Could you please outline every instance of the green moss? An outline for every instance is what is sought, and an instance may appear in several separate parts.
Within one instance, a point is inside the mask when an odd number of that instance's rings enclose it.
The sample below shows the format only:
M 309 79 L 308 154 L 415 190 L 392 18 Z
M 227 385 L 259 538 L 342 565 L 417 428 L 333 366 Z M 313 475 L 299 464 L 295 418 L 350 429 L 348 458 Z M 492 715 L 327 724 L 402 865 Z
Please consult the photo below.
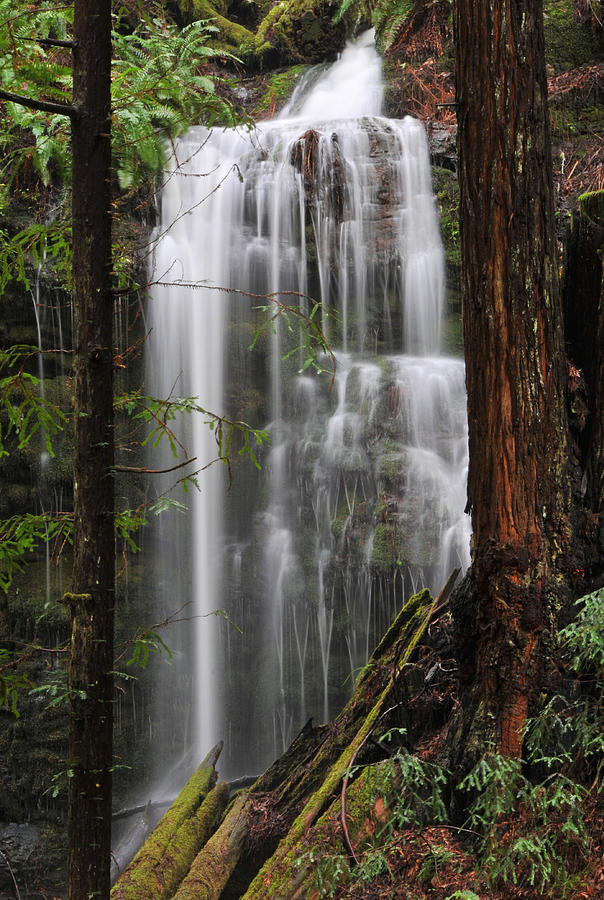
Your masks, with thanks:
M 393 570 L 404 563 L 405 555 L 402 540 L 395 523 L 390 521 L 377 524 L 375 528 L 371 561 L 373 566 L 380 574 L 387 575 L 392 574 Z
M 278 72 L 269 77 L 266 89 L 257 104 L 255 110 L 256 115 L 262 115 L 268 113 L 272 114 L 279 109 L 285 103 L 292 93 L 295 83 L 308 66 L 299 64 Z M 314 232 L 311 240 L 314 247 Z
M 442 352 L 448 355 L 459 357 L 463 357 L 464 353 L 463 331 L 461 313 L 453 313 L 446 318 L 442 324 L 441 340 Z
M 245 55 L 255 47 L 255 38 L 253 33 L 247 28 L 225 17 L 226 8 L 224 4 L 220 5 L 220 0 L 216 3 L 211 3 L 207 0 L 189 0 L 188 7 L 188 14 L 190 18 L 196 20 L 203 19 L 210 20 L 219 30 L 219 38 L 209 42 L 215 46 L 234 52 L 240 52 Z
M 578 201 L 580 213 L 592 220 L 600 226 L 604 226 L 604 190 L 585 193 L 579 196 Z
M 283 63 L 311 63 L 320 62 L 339 53 L 350 30 L 350 23 L 341 22 L 333 24 L 333 9 L 328 0 L 281 0 L 270 11 L 261 22 L 255 37 L 255 52 L 261 59 L 272 53 Z
M 556 74 L 584 65 L 602 57 L 603 53 L 602 40 L 596 36 L 588 25 L 575 19 L 575 0 L 545 0 L 544 9 L 545 40 L 546 46 L 546 60 Z
M 433 181 L 440 212 L 440 218 L 441 234 L 445 250 L 447 262 L 457 267 L 460 266 L 459 202 L 459 186 L 455 174 L 447 169 L 439 167 L 433 167 Z
M 199 767 L 155 828 L 153 832 L 110 892 L 112 900 L 140 900 L 143 896 L 149 900 L 168 897 L 156 873 L 165 866 L 164 855 L 166 850 L 184 822 L 193 815 L 216 781 L 214 766 L 220 748 L 214 748 Z
M 395 485 L 400 479 L 405 466 L 406 457 L 404 452 L 395 450 L 384 454 L 380 460 L 378 471 L 379 478 L 386 482 L 387 486 Z M 381 496 L 378 500 L 378 504 L 376 512 L 379 518 L 385 511 L 385 504 Z

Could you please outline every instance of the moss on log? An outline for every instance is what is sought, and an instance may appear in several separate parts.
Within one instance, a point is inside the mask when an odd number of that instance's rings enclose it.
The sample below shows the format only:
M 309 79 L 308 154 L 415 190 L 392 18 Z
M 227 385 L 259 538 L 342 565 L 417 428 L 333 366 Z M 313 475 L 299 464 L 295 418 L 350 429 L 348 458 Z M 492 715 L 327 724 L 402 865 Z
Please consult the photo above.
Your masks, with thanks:
M 216 782 L 215 766 L 223 745 L 219 744 L 209 753 L 168 810 L 130 864 L 118 879 L 111 892 L 111 900 L 169 900 L 175 888 L 186 872 L 199 847 L 199 842 L 184 856 L 176 846 L 177 834 L 188 847 L 195 843 L 194 834 L 198 834 L 201 842 L 205 825 L 210 818 L 210 809 L 218 809 L 224 793 L 223 787 L 215 793 L 204 810 L 202 802 Z
M 394 685 L 403 669 L 409 662 L 418 643 L 425 632 L 434 611 L 444 604 L 443 594 L 434 602 L 427 589 L 411 598 L 405 605 L 380 643 L 360 678 L 353 697 L 345 709 L 335 721 L 330 741 L 325 743 L 314 756 L 309 769 L 320 777 L 324 770 L 324 762 L 334 751 L 334 747 L 341 747 L 341 752 L 292 824 L 287 835 L 253 880 L 242 900 L 291 897 L 306 883 L 304 873 L 300 871 L 300 846 L 305 836 L 334 801 L 343 778 L 381 719 L 388 711 L 388 703 L 392 696 Z M 312 774 L 307 778 L 304 772 L 296 784 L 289 778 L 285 784 L 298 792 L 312 780 Z M 338 721 L 346 733 L 343 749 L 339 740 Z M 350 738 L 350 723 L 356 730 Z M 261 778 L 254 788 L 254 793 L 262 783 Z
M 235 799 L 221 825 L 196 857 L 187 876 L 182 882 L 172 900 L 217 900 L 220 895 L 239 859 L 249 825 L 249 801 L 246 793 L 241 793 Z
M 319 787 L 332 767 L 351 744 L 378 701 L 383 702 L 383 697 L 392 689 L 392 677 L 396 676 L 421 637 L 430 614 L 431 595 L 425 590 L 411 597 L 403 607 L 373 653 L 358 679 L 353 695 L 345 707 L 329 726 L 313 729 L 307 725 L 281 760 L 277 760 L 253 786 L 252 791 L 254 795 L 273 792 L 274 806 L 286 821 L 291 822 L 305 802 Z
M 328 58 L 334 58 L 342 49 L 351 29 L 351 23 L 346 16 L 335 25 L 334 21 L 333 8 L 329 0 L 289 0 L 275 4 L 259 25 L 256 36 L 256 51 L 259 57 L 276 54 L 276 59 L 283 65 L 321 62 Z

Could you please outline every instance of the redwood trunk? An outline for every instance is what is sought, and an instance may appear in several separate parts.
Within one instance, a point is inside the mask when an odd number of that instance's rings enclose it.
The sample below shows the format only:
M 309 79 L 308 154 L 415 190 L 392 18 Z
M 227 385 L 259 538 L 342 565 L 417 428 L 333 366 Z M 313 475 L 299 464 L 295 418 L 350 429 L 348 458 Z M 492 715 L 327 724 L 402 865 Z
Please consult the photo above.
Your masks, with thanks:
M 68 800 L 68 897 L 72 900 L 109 897 L 111 812 L 113 620 L 114 599 L 112 327 L 110 181 L 111 142 L 110 133 L 111 0 L 76 0 L 74 7 L 74 115 L 72 119 L 73 227 L 73 288 L 75 388 L 74 543 L 73 594 L 68 595 L 72 617 L 72 637 L 70 671 L 70 769 Z
M 455 7 L 460 203 L 464 322 L 468 399 L 470 465 L 468 479 L 468 501 L 473 527 L 472 583 L 474 606 L 469 617 L 474 629 L 468 676 L 472 686 L 468 706 L 471 730 L 482 740 L 491 738 L 502 753 L 516 756 L 521 752 L 523 723 L 540 681 L 545 636 L 555 625 L 555 577 L 568 536 L 567 432 L 562 314 L 557 281 L 551 160 L 541 0 L 457 0 Z

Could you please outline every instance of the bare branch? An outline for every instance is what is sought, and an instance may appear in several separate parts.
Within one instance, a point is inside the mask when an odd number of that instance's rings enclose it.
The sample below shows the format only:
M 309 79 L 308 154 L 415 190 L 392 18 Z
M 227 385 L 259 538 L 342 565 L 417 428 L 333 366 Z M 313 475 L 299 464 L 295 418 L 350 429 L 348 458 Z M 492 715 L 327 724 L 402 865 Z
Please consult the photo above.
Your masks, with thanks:
M 197 457 L 193 457 L 185 460 L 171 467 L 162 469 L 152 469 L 144 467 L 135 467 L 116 465 L 113 467 L 114 471 L 131 473 L 152 474 L 163 474 L 172 472 L 185 466 L 192 462 L 196 461 Z
M 40 111 L 63 115 L 73 118 L 76 114 L 76 110 L 74 106 L 66 104 L 47 101 L 37 100 L 0 89 L 0 100 L 4 100 L 16 103 L 25 107 Z
M 42 45 L 49 46 L 63 47 L 72 49 L 76 46 L 75 42 L 71 40 L 67 40 L 47 38 L 21 38 L 22 41 L 34 42 Z

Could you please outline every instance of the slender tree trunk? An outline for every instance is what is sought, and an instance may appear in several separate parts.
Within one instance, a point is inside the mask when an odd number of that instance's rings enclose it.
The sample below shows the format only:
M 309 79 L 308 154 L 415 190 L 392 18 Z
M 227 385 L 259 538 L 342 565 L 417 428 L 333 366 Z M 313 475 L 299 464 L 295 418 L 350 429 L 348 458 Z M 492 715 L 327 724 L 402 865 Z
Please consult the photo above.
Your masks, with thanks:
M 75 395 L 74 547 L 73 594 L 68 595 L 73 620 L 70 671 L 71 710 L 70 727 L 70 763 L 73 774 L 69 781 L 68 806 L 68 897 L 72 900 L 109 897 L 111 807 L 113 620 L 114 611 L 113 434 L 111 249 L 110 172 L 111 146 L 110 132 L 111 0 L 74 0 L 74 105 L 77 113 L 72 117 L 73 225 L 73 288 Z
M 472 514 L 473 550 L 471 573 L 472 609 L 465 611 L 465 622 L 472 621 L 470 645 L 466 645 L 467 670 L 466 723 L 470 738 L 491 739 L 503 754 L 517 755 L 521 753 L 523 724 L 541 678 L 546 637 L 555 627 L 559 594 L 557 578 L 570 537 L 568 519 L 570 497 L 567 464 L 566 367 L 556 261 L 551 158 L 545 68 L 542 0 L 457 0 L 455 10 L 461 237 L 463 280 L 464 332 L 467 374 L 470 459 L 467 501 Z

